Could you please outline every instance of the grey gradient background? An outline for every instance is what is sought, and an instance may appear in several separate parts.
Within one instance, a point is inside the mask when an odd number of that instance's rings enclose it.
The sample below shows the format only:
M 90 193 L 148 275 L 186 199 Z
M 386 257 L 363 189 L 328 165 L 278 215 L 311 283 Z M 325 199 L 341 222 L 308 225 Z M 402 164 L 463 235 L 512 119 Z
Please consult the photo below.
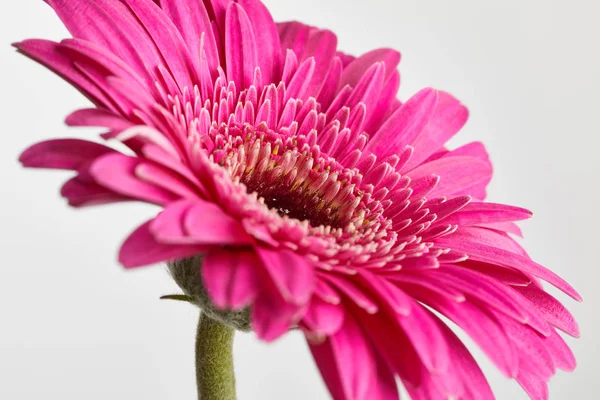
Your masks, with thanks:
M 471 120 L 452 144 L 458 145 L 473 140 L 484 140 L 495 164 L 495 177 L 490 190 L 490 200 L 524 206 L 535 211 L 535 218 L 522 224 L 526 237 L 525 245 L 533 257 L 570 281 L 586 299 L 580 305 L 560 295 L 581 323 L 582 339 L 569 339 L 580 365 L 574 374 L 558 373 L 551 383 L 551 399 L 597 399 L 600 388 L 598 340 L 600 336 L 599 253 L 598 179 L 600 59 L 598 52 L 600 8 L 598 1 L 486 0 L 375 0 L 367 1 L 321 0 L 267 0 L 276 20 L 297 19 L 334 30 L 339 36 L 340 48 L 355 54 L 383 46 L 395 47 L 403 53 L 401 97 L 405 99 L 426 85 L 451 91 L 471 109 Z M 115 261 L 120 241 L 138 224 L 158 212 L 151 207 L 134 204 L 79 210 L 69 209 L 57 193 L 68 173 L 21 170 L 15 158 L 30 143 L 52 137 L 93 137 L 94 130 L 68 130 L 61 121 L 71 110 L 88 105 L 83 97 L 51 73 L 14 52 L 8 43 L 32 37 L 60 39 L 68 35 L 49 7 L 40 0 L 3 1 L 0 7 L 0 300 L 0 399 L 195 399 L 192 349 L 197 311 L 184 304 L 158 301 L 158 296 L 178 292 L 161 266 L 125 272 Z M 261 343 L 251 334 L 239 334 L 235 346 L 239 399 L 328 399 L 327 393 L 300 334 L 294 332 L 270 346 Z M 499 399 L 527 399 L 516 384 L 503 378 L 475 347 L 475 351 Z

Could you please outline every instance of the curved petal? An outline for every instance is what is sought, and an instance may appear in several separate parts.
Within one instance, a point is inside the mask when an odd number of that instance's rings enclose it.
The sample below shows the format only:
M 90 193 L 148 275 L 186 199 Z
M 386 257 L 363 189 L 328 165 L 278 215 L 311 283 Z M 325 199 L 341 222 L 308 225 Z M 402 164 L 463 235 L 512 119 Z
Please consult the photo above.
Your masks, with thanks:
M 150 220 L 137 229 L 126 239 L 121 248 L 119 254 L 119 260 L 126 268 L 130 268 L 154 264 L 160 262 L 182 259 L 200 254 L 209 249 L 205 246 L 193 245 L 174 245 L 164 244 L 157 241 L 150 231 Z
M 250 304 L 256 297 L 260 289 L 258 274 L 261 262 L 254 251 L 241 249 L 222 249 L 218 248 L 205 254 L 202 264 L 202 279 L 213 304 L 222 309 L 228 309 L 239 310 Z
M 114 150 L 104 145 L 89 141 L 77 139 L 55 139 L 38 143 L 31 146 L 20 155 L 19 160 L 25 167 L 36 168 L 47 168 L 73 170 L 78 170 L 101 156 L 111 153 L 118 153 Z

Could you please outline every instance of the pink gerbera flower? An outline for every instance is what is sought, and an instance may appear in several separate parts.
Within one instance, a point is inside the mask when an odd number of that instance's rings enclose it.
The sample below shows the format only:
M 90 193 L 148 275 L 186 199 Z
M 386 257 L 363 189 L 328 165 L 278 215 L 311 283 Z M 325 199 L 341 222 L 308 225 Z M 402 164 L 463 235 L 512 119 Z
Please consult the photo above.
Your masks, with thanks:
M 578 327 L 569 312 L 541 286 L 542 279 L 579 301 L 578 293 L 559 277 L 532 260 L 510 235 L 521 233 L 513 222 L 531 217 L 526 209 L 482 201 L 493 171 L 483 145 L 475 142 L 451 151 L 443 146 L 467 122 L 468 110 L 448 93 L 426 88 L 403 103 L 397 100 L 399 52 L 378 48 L 357 58 L 338 52 L 335 34 L 296 22 L 276 23 L 259 0 L 47 0 L 75 38 L 57 43 L 45 40 L 28 40 L 14 45 L 24 54 L 47 66 L 79 89 L 95 106 L 74 112 L 67 119 L 68 125 L 107 127 L 104 138 L 123 142 L 130 150 L 127 154 L 91 141 L 76 139 L 49 140 L 30 147 L 20 156 L 24 166 L 73 170 L 77 174 L 62 187 L 62 194 L 73 207 L 134 200 L 157 204 L 163 211 L 135 230 L 122 246 L 119 259 L 127 268 L 202 256 L 201 277 L 213 305 L 222 310 L 250 310 L 251 327 L 262 340 L 273 341 L 295 326 L 303 331 L 333 399 L 398 399 L 395 377 L 399 377 L 413 399 L 492 399 L 492 392 L 471 354 L 438 315 L 443 315 L 468 333 L 506 376 L 515 378 L 533 399 L 547 399 L 547 382 L 557 368 L 571 371 L 576 360 L 556 329 L 578 337 Z

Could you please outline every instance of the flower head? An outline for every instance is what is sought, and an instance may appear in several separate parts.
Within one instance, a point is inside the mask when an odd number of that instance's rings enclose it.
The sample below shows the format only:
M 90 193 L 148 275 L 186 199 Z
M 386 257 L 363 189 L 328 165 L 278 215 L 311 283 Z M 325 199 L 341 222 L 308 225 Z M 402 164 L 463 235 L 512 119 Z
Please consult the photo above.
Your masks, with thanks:
M 202 255 L 202 280 L 215 307 L 230 310 L 250 309 L 252 328 L 263 340 L 274 340 L 295 326 L 301 328 L 334 399 L 398 399 L 395 376 L 400 377 L 413 399 L 491 399 L 493 394 L 471 354 L 438 315 L 444 315 L 469 334 L 505 375 L 516 378 L 532 398 L 547 398 L 547 381 L 557 369 L 573 370 L 575 359 L 555 328 L 577 337 L 579 329 L 568 311 L 542 288 L 541 279 L 579 300 L 579 296 L 564 280 L 532 260 L 510 235 L 521 233 L 513 222 L 531 217 L 527 210 L 483 201 L 493 171 L 484 147 L 475 142 L 451 151 L 443 146 L 467 122 L 468 110 L 448 93 L 426 88 L 402 104 L 397 98 L 400 54 L 390 49 L 375 50 L 356 58 L 339 52 L 334 33 L 293 22 L 275 24 L 267 9 L 257 0 L 93 0 L 47 0 L 74 37 L 58 43 L 33 39 L 16 44 L 19 51 L 55 71 L 81 91 L 95 106 L 74 112 L 67 119 L 68 125 L 106 127 L 103 138 L 122 142 L 130 149 L 127 154 L 88 140 L 61 139 L 38 143 L 22 153 L 21 162 L 28 167 L 70 169 L 77 173 L 61 190 L 73 207 L 134 200 L 157 204 L 163 211 L 132 233 L 120 249 L 120 261 L 128 268 Z

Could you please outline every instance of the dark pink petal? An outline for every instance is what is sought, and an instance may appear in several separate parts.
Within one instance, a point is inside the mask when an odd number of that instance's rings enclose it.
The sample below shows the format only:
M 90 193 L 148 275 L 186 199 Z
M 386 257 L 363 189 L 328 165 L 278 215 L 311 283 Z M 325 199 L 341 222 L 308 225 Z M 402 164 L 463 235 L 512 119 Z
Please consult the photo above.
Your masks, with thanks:
M 376 132 L 388 116 L 393 112 L 392 105 L 396 99 L 400 84 L 400 75 L 396 70 L 394 73 L 387 83 L 386 82 L 380 94 L 378 102 L 370 118 L 367 122 L 364 129 L 367 133 L 372 133 Z
M 410 170 L 418 165 L 439 149 L 464 126 L 468 118 L 468 110 L 459 101 L 449 94 L 440 90 L 438 93 L 438 100 L 433 115 L 426 126 L 421 133 L 414 141 L 406 143 L 413 146 L 415 150 L 405 169 Z
M 473 142 L 441 155 L 439 156 L 443 157 L 466 156 L 478 158 L 489 166 L 486 168 L 492 170 L 492 165 L 484 145 L 480 142 Z M 491 175 L 489 178 L 470 187 L 457 194 L 467 194 L 478 200 L 484 200 L 486 197 L 486 189 L 491 180 Z
M 461 267 L 470 269 L 484 274 L 505 284 L 513 286 L 527 286 L 532 282 L 531 278 L 526 274 L 516 269 L 494 264 L 484 263 L 471 260 L 468 260 L 459 264 Z
M 50 168 L 57 169 L 78 170 L 101 156 L 111 153 L 118 154 L 115 150 L 103 145 L 85 140 L 75 139 L 57 139 L 41 142 L 33 145 L 24 151 L 18 159 L 25 167 L 36 168 Z
M 382 63 L 376 63 L 367 70 L 354 88 L 352 94 L 345 104 L 351 109 L 361 102 L 367 107 L 367 114 L 366 118 L 369 118 L 377 105 L 384 81 L 385 75 L 385 65 Z
M 74 66 L 71 59 L 60 51 L 61 47 L 58 43 L 45 40 L 32 39 L 13 44 L 21 53 L 45 66 L 70 83 L 89 99 L 94 104 L 101 107 L 111 107 L 111 102 L 102 91 Z
M 203 244 L 195 240 L 195 238 L 188 235 L 184 228 L 184 220 L 187 213 L 194 203 L 188 200 L 180 200 L 169 204 L 150 222 L 149 229 L 153 236 L 160 242 L 166 244 L 178 245 L 191 244 Z
M 459 231 L 450 236 L 444 237 L 438 240 L 438 245 L 446 245 L 456 251 L 460 251 L 468 254 L 471 259 L 488 263 L 504 265 L 515 268 L 544 280 L 553 285 L 577 301 L 582 301 L 581 297 L 574 288 L 556 274 L 526 257 L 497 247 L 482 244 L 471 235 L 465 235 Z
M 310 345 L 315 360 L 335 399 L 378 400 L 385 400 L 395 398 L 374 396 L 383 393 L 378 390 L 377 362 L 375 350 L 369 341 L 364 335 L 359 325 L 353 318 L 347 317 L 341 329 L 334 335 L 329 337 L 325 343 Z M 385 368 L 387 364 L 381 363 L 380 367 Z M 341 388 L 342 393 L 338 393 Z M 329 383 L 330 379 L 333 385 Z
M 254 300 L 260 289 L 258 273 L 261 263 L 255 252 L 250 250 L 222 249 L 216 249 L 205 254 L 202 264 L 202 280 L 213 303 L 221 309 L 242 309 Z
M 503 327 L 494 315 L 483 308 L 479 308 L 468 302 L 455 302 L 428 291 L 406 287 L 405 289 L 415 298 L 453 321 L 473 339 L 504 374 L 509 377 L 516 376 L 518 369 L 518 360 L 517 355 Z
M 571 313 L 557 300 L 552 296 L 540 288 L 534 285 L 530 285 L 522 287 L 515 287 L 514 289 L 523 295 L 527 300 L 531 302 L 534 306 L 544 317 L 549 323 L 566 333 L 575 337 L 579 337 L 579 327 Z
M 361 326 L 368 327 L 367 334 L 376 350 L 395 373 L 397 373 L 406 385 L 419 386 L 423 382 L 424 376 L 422 363 L 403 330 L 399 329 L 397 324 L 390 320 L 382 313 L 369 314 L 361 313 L 355 315 Z
M 366 145 L 365 150 L 375 154 L 379 157 L 383 158 L 389 155 L 398 154 L 407 145 L 413 142 L 421 133 L 432 117 L 438 100 L 438 92 L 432 89 L 424 89 L 412 97 L 386 121 L 384 125 L 374 134 Z
M 237 245 L 252 244 L 254 239 L 247 233 L 240 222 L 225 213 L 219 206 L 214 203 L 201 200 L 195 200 L 193 205 L 186 214 L 184 220 L 184 228 L 186 233 L 197 241 L 208 244 L 223 245 Z
M 474 184 L 488 179 L 492 173 L 487 164 L 476 158 L 470 157 L 458 157 L 453 157 L 443 158 L 421 165 L 407 174 L 411 179 L 415 180 L 431 174 L 435 174 L 440 176 L 440 181 L 428 196 L 432 198 L 443 196 L 457 195 L 465 188 L 471 187 Z
M 534 373 L 525 369 L 521 369 L 519 373 L 516 378 L 517 381 L 520 385 L 530 397 L 531 399 L 538 400 L 549 400 L 549 393 L 547 384 L 545 379 L 541 379 Z
M 61 195 L 67 199 L 70 206 L 77 207 L 99 205 L 118 202 L 129 201 L 133 200 L 132 198 L 120 195 L 109 190 L 88 179 L 85 179 L 80 176 L 76 176 L 65 183 L 61 189 Z
M 383 48 L 381 49 L 377 49 L 364 54 L 350 62 L 344 69 L 340 84 L 340 88 L 348 84 L 352 86 L 356 85 L 369 68 L 376 63 L 383 62 L 385 66 L 385 73 L 384 82 L 388 81 L 396 71 L 401 58 L 400 53 L 395 50 Z
M 209 68 L 213 71 L 219 64 L 219 54 L 211 22 L 203 1 L 186 1 L 186 2 L 166 0 L 161 0 L 161 7 L 177 27 L 183 38 L 187 44 L 188 49 L 193 58 L 199 61 L 202 56 L 200 53 L 201 44 L 206 56 Z
M 325 30 L 314 30 L 309 33 L 308 39 L 300 60 L 302 61 L 309 58 L 314 57 L 316 64 L 315 72 L 307 91 L 308 96 L 317 97 L 325 83 L 325 80 L 333 64 L 334 60 L 337 43 L 337 37 L 331 31 Z
M 502 222 L 498 223 L 492 223 L 478 224 L 478 226 L 499 231 L 510 233 L 519 237 L 523 238 L 523 233 L 519 226 L 515 223 L 511 222 Z
M 92 108 L 90 109 L 81 109 L 72 113 L 66 118 L 65 123 L 70 126 L 101 127 L 109 128 L 112 131 L 122 131 L 131 127 L 135 124 L 111 111 L 102 109 Z
M 309 346 L 314 359 L 333 400 L 352 400 L 347 395 L 344 388 L 341 374 L 338 365 L 335 352 L 331 340 L 327 339 L 325 342 L 319 343 L 309 343 Z
M 314 266 L 304 257 L 289 250 L 279 249 L 268 249 L 264 247 L 258 246 L 256 250 L 264 265 L 264 267 L 283 298 L 287 301 L 297 304 L 303 304 L 307 302 L 314 289 L 315 275 Z
M 339 86 L 342 70 L 342 64 L 339 58 L 335 58 L 332 66 L 318 95 L 317 100 L 321 105 L 323 109 L 328 109 L 336 94 L 336 91 Z
M 263 284 L 261 290 L 252 306 L 251 313 L 252 328 L 260 339 L 269 342 L 273 341 L 289 331 L 292 326 L 301 319 L 307 307 L 300 307 L 284 300 L 273 285 Z
M 458 212 L 446 218 L 444 222 L 450 224 L 463 225 L 475 225 L 523 220 L 531 217 L 532 213 L 525 209 L 517 207 L 500 204 L 477 202 L 471 202 Z
M 243 7 L 252 25 L 255 39 L 257 54 L 257 60 L 264 82 L 278 83 L 280 79 L 282 58 L 280 50 L 280 40 L 276 25 L 271 15 L 265 6 L 259 0 L 238 0 L 237 2 Z
M 565 371 L 571 372 L 575 369 L 577 364 L 574 355 L 572 351 L 559 334 L 555 331 L 553 331 L 550 337 L 542 339 L 550 354 L 556 367 Z
M 186 87 L 193 87 L 192 83 L 197 77 L 197 73 L 193 68 L 190 53 L 180 33 L 172 22 L 163 11 L 150 0 L 121 0 L 129 6 L 146 30 L 162 56 L 170 72 L 182 91 Z
M 450 361 L 451 367 L 460 378 L 460 385 L 463 392 L 460 398 L 478 400 L 494 400 L 495 398 L 487 381 L 477 363 L 468 350 L 461 341 L 443 322 L 436 318 L 437 323 L 447 342 L 451 350 L 450 355 L 451 359 Z M 450 381 L 455 376 L 450 376 Z
M 149 183 L 145 182 L 136 176 L 135 171 L 138 165 L 142 162 L 140 159 L 129 157 L 119 153 L 105 155 L 97 159 L 90 167 L 89 171 L 91 175 L 99 184 L 120 194 L 160 205 L 166 204 L 175 199 L 173 194 L 163 189 Z
M 276 24 L 280 38 L 282 53 L 284 55 L 289 48 L 295 53 L 298 58 L 301 58 L 308 39 L 311 28 L 309 26 L 296 21 L 291 21 Z
M 318 335 L 332 335 L 340 329 L 344 320 L 345 311 L 343 307 L 344 306 L 332 304 L 321 299 L 319 297 L 313 296 L 306 313 L 303 318 L 303 322 L 310 330 Z
M 141 76 L 150 82 L 154 80 L 151 71 L 157 66 L 162 65 L 163 61 L 152 40 L 136 17 L 126 5 L 119 1 L 101 0 L 94 1 L 72 0 L 45 0 L 56 12 L 67 28 L 75 38 L 83 39 L 95 43 L 112 52 L 130 66 Z
M 227 72 L 228 79 L 234 81 L 237 88 L 242 89 L 249 87 L 252 83 L 255 68 L 258 66 L 257 57 L 257 49 L 254 32 L 248 16 L 242 7 L 236 3 L 231 3 L 227 9 L 226 20 L 225 45 Z
M 197 255 L 207 250 L 207 246 L 191 245 L 171 245 L 158 242 L 151 233 L 149 229 L 150 221 L 142 225 L 129 236 L 123 244 L 119 253 L 119 260 L 126 268 L 130 268 L 154 264 L 160 262 L 181 259 Z

